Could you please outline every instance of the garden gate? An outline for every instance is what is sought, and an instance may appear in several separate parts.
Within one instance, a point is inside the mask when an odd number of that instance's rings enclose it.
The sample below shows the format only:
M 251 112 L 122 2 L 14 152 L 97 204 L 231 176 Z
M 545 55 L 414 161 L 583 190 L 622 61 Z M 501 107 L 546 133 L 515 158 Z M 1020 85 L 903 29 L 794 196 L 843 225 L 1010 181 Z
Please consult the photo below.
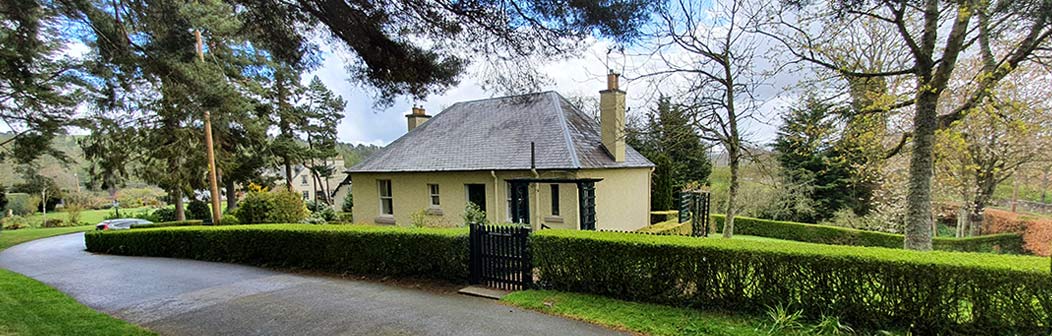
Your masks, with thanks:
M 528 226 L 510 225 L 489 225 L 471 224 L 469 236 L 470 254 L 469 252 L 470 283 L 506 290 L 520 290 L 529 288 L 533 283 L 532 262 L 527 240 L 531 230 Z
M 684 191 L 680 193 L 679 216 L 679 224 L 691 220 L 692 222 L 692 236 L 702 236 L 707 237 L 709 233 L 710 207 L 710 193 L 706 191 Z

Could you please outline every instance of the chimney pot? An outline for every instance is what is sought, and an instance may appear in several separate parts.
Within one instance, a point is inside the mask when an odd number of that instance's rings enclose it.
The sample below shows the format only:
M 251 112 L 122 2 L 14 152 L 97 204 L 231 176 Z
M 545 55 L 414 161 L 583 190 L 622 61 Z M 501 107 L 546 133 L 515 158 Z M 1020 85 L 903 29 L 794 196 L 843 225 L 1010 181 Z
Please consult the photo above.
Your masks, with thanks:
M 611 71 L 610 71 L 607 77 L 607 89 L 610 90 L 619 90 L 619 74 L 615 72 Z
M 425 108 L 415 105 L 412 108 L 411 113 L 406 115 L 407 118 L 408 130 L 411 131 L 425 122 L 432 117 L 426 114 Z

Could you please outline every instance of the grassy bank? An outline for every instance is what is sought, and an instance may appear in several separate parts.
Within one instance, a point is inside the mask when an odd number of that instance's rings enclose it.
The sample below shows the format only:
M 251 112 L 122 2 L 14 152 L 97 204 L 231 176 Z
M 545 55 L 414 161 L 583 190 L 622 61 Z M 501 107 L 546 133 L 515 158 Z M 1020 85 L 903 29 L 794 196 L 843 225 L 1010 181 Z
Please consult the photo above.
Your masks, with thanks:
M 42 283 L 11 271 L 0 269 L 0 335 L 153 335 L 153 333 L 136 326 L 96 311 L 79 303 L 72 298 Z M 94 226 L 80 226 L 76 227 L 41 229 L 26 229 L 0 232 L 0 251 L 17 244 L 36 239 L 88 230 Z
M 153 335 L 153 333 L 136 326 L 91 309 L 60 292 L 37 281 L 10 271 L 0 269 L 0 335 Z
M 615 329 L 657 336 L 690 335 L 716 335 L 739 336 L 768 335 L 813 335 L 836 334 L 836 331 L 847 332 L 847 328 L 834 326 L 829 322 L 817 325 L 808 325 L 796 320 L 783 320 L 780 324 L 772 318 L 763 318 L 750 316 L 732 315 L 724 313 L 625 301 L 592 295 L 539 290 L 531 290 L 511 293 L 500 300 L 506 304 L 597 324 Z

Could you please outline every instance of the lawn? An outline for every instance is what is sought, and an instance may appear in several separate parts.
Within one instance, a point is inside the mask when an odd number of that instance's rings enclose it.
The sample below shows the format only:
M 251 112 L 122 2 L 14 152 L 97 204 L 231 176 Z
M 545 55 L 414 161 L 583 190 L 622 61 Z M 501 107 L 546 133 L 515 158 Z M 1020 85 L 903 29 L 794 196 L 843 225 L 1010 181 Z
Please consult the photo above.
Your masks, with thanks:
M 539 290 L 529 290 L 509 294 L 501 299 L 502 303 L 597 324 L 616 329 L 656 336 L 675 335 L 811 335 L 834 334 L 831 321 L 820 325 L 809 325 L 794 321 L 783 323 L 774 323 L 772 319 L 658 305 L 625 301 L 591 295 Z M 848 330 L 838 329 L 841 333 Z
M 66 295 L 40 282 L 8 270 L 0 269 L 0 335 L 154 335 L 149 331 L 99 312 L 83 305 Z M 46 237 L 89 230 L 94 226 L 39 229 L 28 229 L 0 232 L 0 251 L 19 243 Z
M 84 225 L 82 226 L 55 228 L 32 229 L 6 230 L 0 232 L 0 250 L 2 250 L 20 243 L 32 240 L 53 236 L 71 233 L 88 231 L 95 227 L 92 225 Z
M 113 214 L 113 209 L 102 209 L 100 210 L 85 210 L 80 213 L 79 222 L 93 225 L 102 221 L 108 216 Z M 151 210 L 151 208 L 145 207 L 136 208 L 120 209 L 121 217 L 132 217 L 136 214 L 142 213 Z M 39 227 L 43 221 L 44 215 L 38 212 L 25 217 L 31 227 Z M 64 220 L 68 219 L 68 214 L 60 211 L 58 212 L 49 212 L 46 217 L 52 219 L 56 218 Z

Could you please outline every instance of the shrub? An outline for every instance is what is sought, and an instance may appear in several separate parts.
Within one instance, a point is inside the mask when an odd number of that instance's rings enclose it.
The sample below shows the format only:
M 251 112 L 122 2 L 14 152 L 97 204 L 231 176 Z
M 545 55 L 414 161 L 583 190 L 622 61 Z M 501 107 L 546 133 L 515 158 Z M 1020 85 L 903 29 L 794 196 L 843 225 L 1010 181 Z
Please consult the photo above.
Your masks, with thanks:
M 238 205 L 236 215 L 240 223 L 245 224 L 250 224 L 265 223 L 267 220 L 267 216 L 273 208 L 273 202 L 270 193 L 265 191 L 251 191 L 245 195 Z
M 275 191 L 270 193 L 273 198 L 273 207 L 267 215 L 267 223 L 297 223 L 308 217 L 309 213 L 305 205 L 301 195 L 294 192 L 281 190 L 283 191 Z
M 65 220 L 58 218 L 47 218 L 41 223 L 40 227 L 45 228 L 50 228 L 65 227 L 67 223 Z
M 469 201 L 465 207 L 464 215 L 463 213 L 462 217 L 465 224 L 489 224 L 487 217 L 486 212 L 482 210 L 479 206 Z
M 144 188 L 127 188 L 119 190 L 117 194 L 117 199 L 121 206 L 125 208 L 133 208 L 147 206 L 157 206 L 161 205 L 160 199 L 167 194 L 159 188 L 153 187 L 146 187 Z
M 150 218 L 144 218 L 156 222 L 168 222 L 177 220 L 176 209 L 172 206 L 168 206 L 170 207 L 165 207 L 154 210 L 149 216 Z
M 845 324 L 866 329 L 893 329 L 914 326 L 926 334 L 1035 334 L 1046 332 L 1052 325 L 1052 290 L 1047 259 L 1035 257 L 941 252 L 922 252 L 891 249 L 820 245 L 790 242 L 770 242 L 562 230 L 542 230 L 531 235 L 531 248 L 540 285 L 551 289 L 604 295 L 616 298 L 681 306 L 715 308 L 758 314 L 780 305 L 792 311 L 800 310 L 809 319 L 816 320 L 823 316 L 838 316 Z
M 133 229 L 160 228 L 165 227 L 192 226 L 199 226 L 203 224 L 203 220 L 185 220 L 183 221 L 173 221 L 152 223 L 142 224 L 132 224 L 129 228 Z
M 87 250 L 93 252 L 129 255 L 182 258 L 281 267 L 289 267 L 339 273 L 385 276 L 417 276 L 462 281 L 468 277 L 468 242 L 466 229 L 413 229 L 392 227 L 292 225 L 242 225 L 238 226 L 201 226 L 168 228 L 161 230 L 130 230 L 86 233 L 85 239 Z
M 279 191 L 269 192 L 261 190 L 249 192 L 240 203 L 236 214 L 241 224 L 278 223 L 299 223 L 308 217 L 309 213 L 303 200 L 300 195 L 290 191 Z
M 321 219 L 327 222 L 330 221 L 334 221 L 336 218 L 336 213 L 334 209 L 326 203 L 322 202 L 310 201 L 306 202 L 307 207 L 311 212 L 310 217 L 316 217 Z
M 75 226 L 80 225 L 80 214 L 84 208 L 81 204 L 73 203 L 66 203 L 64 210 L 66 217 L 67 225 L 71 226 Z
M 13 214 L 21 216 L 26 216 L 34 214 L 39 210 L 40 198 L 38 195 L 34 195 L 23 193 L 7 193 L 8 202 L 7 207 Z
M 353 195 L 349 192 L 348 192 L 344 199 L 343 204 L 342 202 L 341 208 L 342 212 L 349 213 L 353 211 Z
M 348 212 L 337 213 L 337 222 L 340 223 L 353 223 L 354 221 L 353 214 Z
M 225 214 L 221 217 L 219 225 L 239 225 L 240 223 L 239 219 L 234 215 L 230 214 Z
M 868 246 L 874 247 L 903 248 L 904 235 L 823 225 L 759 219 L 747 217 L 735 216 L 735 234 L 750 235 L 796 241 L 836 245 Z M 938 250 L 973 252 L 986 252 L 1020 254 L 1025 253 L 1021 236 L 1017 234 L 997 235 L 966 238 L 933 238 L 933 247 Z M 725 219 L 724 215 L 712 215 L 712 219 L 718 229 L 721 233 Z
M 187 207 L 185 215 L 187 219 L 201 220 L 210 219 L 212 215 L 210 206 L 206 202 L 199 200 L 194 199 L 190 201 Z
M 21 216 L 15 215 L 13 216 L 0 218 L 0 227 L 4 230 L 15 230 L 22 229 L 30 227 L 27 220 Z

